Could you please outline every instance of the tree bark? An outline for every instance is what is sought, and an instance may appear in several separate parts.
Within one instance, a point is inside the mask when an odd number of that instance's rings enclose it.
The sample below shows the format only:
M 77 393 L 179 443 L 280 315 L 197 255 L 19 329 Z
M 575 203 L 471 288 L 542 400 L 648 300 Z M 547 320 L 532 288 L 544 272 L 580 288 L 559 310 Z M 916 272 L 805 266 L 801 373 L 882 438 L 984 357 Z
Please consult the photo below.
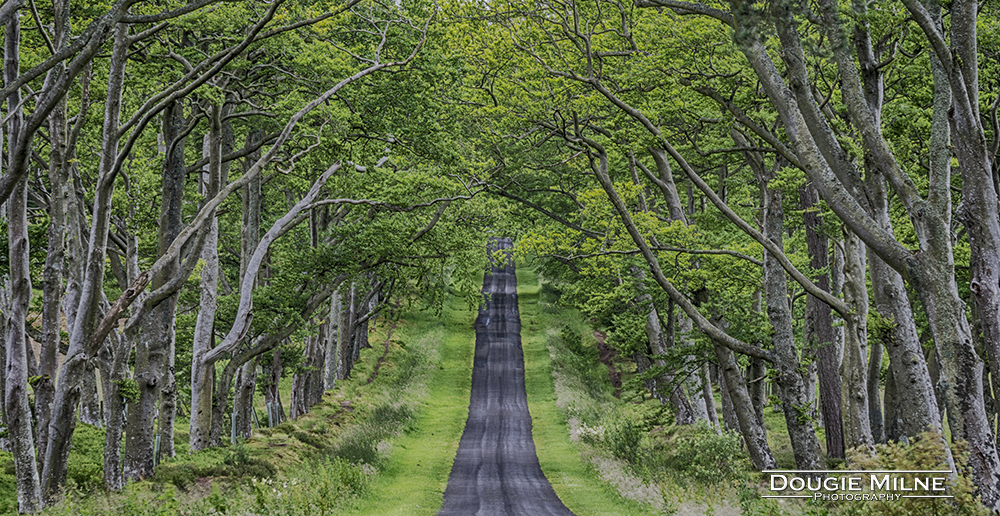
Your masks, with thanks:
M 271 407 L 270 412 L 272 426 L 279 424 L 285 420 L 284 408 L 280 396 L 280 392 L 278 388 L 283 371 L 282 354 L 281 348 L 273 349 L 272 359 L 265 370 L 268 381 L 264 390 L 265 403 Z
M 870 451 L 874 450 L 874 440 L 870 424 L 867 375 L 867 319 L 868 301 L 865 274 L 864 246 L 858 237 L 847 231 L 844 236 L 844 299 L 851 306 L 855 307 L 855 313 L 845 319 L 844 342 L 844 356 L 841 366 L 842 390 L 842 399 L 844 403 L 844 417 L 845 445 L 849 448 L 864 448 Z
M 98 373 L 95 367 L 92 365 L 88 367 L 82 379 L 80 387 L 80 421 L 87 424 L 98 427 L 103 427 L 103 415 L 101 409 L 101 402 L 98 389 L 97 377 Z
M 671 323 L 664 332 L 660 323 L 660 318 L 657 310 L 653 308 L 647 316 L 646 332 L 649 351 L 653 357 L 653 364 L 664 369 L 664 373 L 654 380 L 655 392 L 662 405 L 668 402 L 674 407 L 675 423 L 679 425 L 690 425 L 695 423 L 695 417 L 688 397 L 682 383 L 677 381 L 674 376 L 665 370 L 666 363 L 663 359 L 654 357 L 666 354 L 673 341 L 673 319 L 674 315 L 672 307 L 668 307 L 668 319 Z
M 4 387 L 4 415 L 13 455 L 17 493 L 18 511 L 22 513 L 34 513 L 42 508 L 41 488 L 35 453 L 32 417 L 28 394 L 28 342 L 25 325 L 31 296 L 31 279 L 29 265 L 29 247 L 27 209 L 27 179 L 23 178 L 16 183 L 12 195 L 6 200 L 10 287 L 10 309 L 6 329 L 6 351 Z M 20 14 L 16 13 L 7 22 L 5 28 L 3 74 L 6 82 L 11 82 L 19 73 Z M 8 114 L 8 149 L 14 148 L 12 143 L 20 138 L 23 121 L 20 90 L 16 90 L 7 98 Z M 8 151 L 8 164 L 12 154 Z
M 48 174 L 51 187 L 49 207 L 48 250 L 43 274 L 42 331 L 37 376 L 34 386 L 35 401 L 36 434 L 38 446 L 37 456 L 44 459 L 48 438 L 48 429 L 55 390 L 58 351 L 61 340 L 61 301 L 63 294 L 63 263 L 65 259 L 65 237 L 70 196 L 67 151 L 67 103 L 65 97 L 54 106 L 49 118 L 49 169 Z M 69 36 L 69 2 L 64 0 L 53 1 L 53 49 L 64 50 L 68 44 Z M 47 75 L 43 89 L 51 88 L 53 76 Z
M 805 346 L 815 350 L 820 402 L 820 410 L 825 429 L 827 457 L 845 459 L 845 452 L 841 403 L 840 357 L 835 342 L 832 313 L 830 307 L 811 295 L 806 298 Z M 810 268 L 817 271 L 825 271 L 829 266 L 828 238 L 822 232 L 822 220 L 812 209 L 818 200 L 818 196 L 813 188 L 806 186 L 800 189 L 801 206 L 805 209 L 806 242 L 810 258 Z M 816 284 L 824 290 L 830 291 L 830 273 L 824 272 L 815 277 Z
M 688 374 L 679 382 L 681 387 L 686 393 L 689 400 L 694 422 L 702 421 L 708 424 L 709 415 L 701 381 L 700 366 L 694 371 Z M 681 337 L 680 347 L 694 348 L 693 335 L 693 322 L 683 314 L 677 314 L 677 322 L 678 332 Z M 688 359 L 684 368 L 688 369 L 692 360 Z
M 42 495 L 50 500 L 62 487 L 65 481 L 70 442 L 77 418 L 76 410 L 80 399 L 79 386 L 84 374 L 93 373 L 88 367 L 91 358 L 95 356 L 100 343 L 94 344 L 90 337 L 95 327 L 105 271 L 105 252 L 110 221 L 110 211 L 114 177 L 111 172 L 117 153 L 117 134 L 127 50 L 129 45 L 127 26 L 120 24 L 116 29 L 110 65 L 105 113 L 102 132 L 102 146 L 96 195 L 93 204 L 93 217 L 85 262 L 82 266 L 84 277 L 79 289 L 78 307 L 68 309 L 75 316 L 70 332 L 69 348 L 61 369 L 54 399 L 42 476 Z
M 253 399 L 256 388 L 257 374 L 257 358 L 245 362 L 239 369 L 236 378 L 236 390 L 233 401 L 233 412 L 235 420 L 235 434 L 237 439 L 248 439 L 252 436 L 253 410 Z
M 792 330 L 785 272 L 773 254 L 764 253 L 764 296 L 768 317 L 772 327 L 772 341 L 775 352 L 775 366 L 778 371 L 777 382 L 783 411 L 797 466 L 802 470 L 823 469 L 824 465 L 821 458 L 819 444 L 811 421 L 807 416 L 809 408 L 808 394 L 799 368 L 799 357 Z M 760 180 L 764 201 L 764 235 L 780 249 L 782 245 L 782 235 L 784 228 L 784 218 L 780 191 L 768 189 L 766 180 Z
M 186 137 L 182 135 L 186 124 L 182 98 L 164 111 L 164 135 L 168 145 L 168 153 L 165 160 L 168 173 L 165 169 L 161 212 L 158 256 L 162 256 L 181 231 L 182 223 L 182 205 L 187 173 L 184 156 Z M 177 402 L 177 392 L 175 375 L 176 337 L 174 329 L 176 317 L 176 306 L 179 293 L 174 293 L 160 306 L 165 306 L 163 316 L 171 321 L 161 327 L 169 329 L 169 334 L 163 335 L 162 341 L 166 346 L 162 375 L 163 379 L 160 391 L 159 413 L 157 434 L 160 439 L 160 454 L 167 457 L 175 456 L 173 441 Z M 180 265 L 178 260 L 176 268 L 167 267 L 164 271 L 165 279 L 177 273 Z M 160 286 L 159 282 L 154 278 L 152 285 L 154 289 Z M 169 122 L 173 127 L 168 131 L 166 127 Z M 173 154 L 169 151 L 173 144 Z
M 725 376 L 720 370 L 719 381 L 723 416 L 723 420 L 725 431 L 732 431 L 739 432 L 740 428 L 734 405 L 730 396 Z M 766 440 L 766 432 L 764 436 Z
M 750 372 L 750 388 L 751 404 L 758 421 L 763 423 L 764 419 L 764 408 L 767 403 L 767 364 L 764 360 L 757 358 L 751 358 L 749 370 Z M 762 427 L 765 433 L 766 435 L 766 427 Z
M 202 363 L 204 354 L 214 346 L 214 326 L 218 300 L 219 259 L 218 254 L 218 219 L 214 216 L 207 229 L 208 233 L 202 252 L 202 258 L 205 262 L 201 272 L 199 308 L 192 341 L 191 400 L 191 416 L 189 430 L 189 446 L 192 453 L 209 447 L 212 424 L 212 390 L 215 380 L 215 368 Z M 201 189 L 206 198 L 214 197 L 219 185 L 217 172 L 221 165 L 221 154 L 218 150 L 221 145 L 221 128 L 217 124 L 218 118 L 213 115 L 210 126 L 210 133 L 205 136 L 203 154 L 208 154 L 209 162 L 202 174 Z
M 353 368 L 353 350 L 355 333 L 353 330 L 354 325 L 356 300 L 356 289 L 355 282 L 352 281 L 344 296 L 344 303 L 340 316 L 339 327 L 341 331 L 339 333 L 339 350 L 338 379 L 348 379 Z
M 707 413 L 707 423 L 717 431 L 717 433 L 721 433 L 722 428 L 720 426 L 711 383 L 711 376 L 709 370 L 709 365 L 707 362 L 702 364 L 700 375 L 702 384 L 703 393 L 703 397 L 705 401 Z
M 202 259 L 206 262 L 201 273 L 199 310 L 196 322 L 192 344 L 191 395 L 191 413 L 189 445 L 192 452 L 207 448 L 211 441 L 213 406 L 213 388 L 215 384 L 215 367 L 204 363 L 204 356 L 215 344 L 215 317 L 218 305 L 218 284 L 220 277 L 218 249 L 218 218 L 214 216 L 206 229 L 207 233 L 202 251 Z M 201 175 L 200 190 L 206 199 L 213 198 L 227 181 L 230 162 L 223 162 L 222 157 L 231 151 L 233 138 L 231 124 L 225 117 L 231 109 L 228 103 L 221 107 L 213 106 L 209 122 L 209 132 L 205 137 L 202 154 L 209 159 Z
M 883 359 L 883 346 L 881 342 L 873 342 L 869 347 L 869 352 L 866 390 L 869 407 L 869 415 L 870 427 L 874 441 L 880 443 L 886 443 L 886 429 L 882 410 L 881 389 L 881 366 Z
M 342 310 L 341 305 L 341 294 L 339 290 L 335 290 L 331 296 L 330 303 L 330 308 L 328 316 L 330 327 L 325 344 L 326 348 L 325 353 L 324 376 L 323 388 L 327 391 L 334 389 L 337 377 L 338 365 L 338 344 L 340 336 L 340 314 Z
M 130 406 L 126 424 L 126 443 L 124 465 L 126 479 L 136 481 L 152 477 L 156 460 L 154 456 L 155 436 L 159 434 L 161 450 L 166 446 L 169 457 L 173 450 L 173 417 L 176 406 L 175 396 L 176 390 L 172 372 L 173 364 L 177 294 L 174 293 L 147 313 L 136 349 L 134 380 L 139 387 L 139 402 Z M 184 159 L 184 126 L 183 103 L 176 100 L 163 114 L 163 133 L 167 148 L 164 165 L 158 234 L 158 256 L 163 256 L 181 230 L 181 211 L 186 174 Z M 151 281 L 154 290 L 164 285 L 181 268 L 178 257 Z
M 720 374 L 723 378 L 746 445 L 754 468 L 760 471 L 775 469 L 777 464 L 768 445 L 764 428 L 763 421 L 757 418 L 743 377 L 732 350 L 716 343 L 715 350 L 720 369 Z

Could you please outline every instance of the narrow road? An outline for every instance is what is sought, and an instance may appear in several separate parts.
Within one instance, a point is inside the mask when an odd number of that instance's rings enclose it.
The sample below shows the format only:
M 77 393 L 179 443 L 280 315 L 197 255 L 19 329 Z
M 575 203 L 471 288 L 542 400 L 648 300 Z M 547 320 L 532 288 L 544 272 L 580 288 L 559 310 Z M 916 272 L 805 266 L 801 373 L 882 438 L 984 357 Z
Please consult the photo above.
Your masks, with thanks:
M 483 292 L 490 294 L 490 301 L 481 309 L 475 324 L 476 342 L 469 415 L 444 496 L 444 504 L 439 516 L 542 516 L 546 515 L 573 516 L 557 496 L 540 468 L 533 441 L 524 381 L 524 366 L 520 335 L 520 323 L 516 291 L 516 279 L 512 262 L 500 266 L 494 265 L 492 273 L 484 278 Z M 510 239 L 498 239 L 492 242 L 493 248 L 508 249 L 513 245 Z

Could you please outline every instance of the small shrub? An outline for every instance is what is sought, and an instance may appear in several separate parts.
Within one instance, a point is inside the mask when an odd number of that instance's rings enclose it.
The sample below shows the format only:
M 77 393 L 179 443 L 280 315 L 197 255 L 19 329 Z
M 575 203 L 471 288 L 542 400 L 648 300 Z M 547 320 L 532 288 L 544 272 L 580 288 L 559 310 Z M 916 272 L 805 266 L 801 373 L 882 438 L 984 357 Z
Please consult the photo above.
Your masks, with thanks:
M 592 445 L 599 445 L 604 441 L 605 433 L 604 428 L 600 426 L 590 426 L 585 423 L 581 423 L 577 429 L 579 437 L 585 442 Z
M 157 467 L 155 474 L 155 480 L 164 484 L 171 484 L 179 489 L 186 490 L 195 483 L 197 476 L 194 467 L 191 463 L 179 463 L 177 464 L 163 464 Z
M 317 462 L 302 470 L 296 478 L 277 481 L 269 479 L 252 482 L 253 506 L 252 514 L 265 514 L 271 516 L 310 514 L 336 514 L 344 500 L 362 493 L 367 487 L 367 478 L 361 470 L 342 459 L 335 459 Z
M 678 437 L 674 442 L 672 454 L 667 456 L 667 466 L 675 470 L 685 472 L 699 480 L 715 482 L 738 478 L 749 469 L 749 461 L 742 447 L 741 437 L 735 432 L 725 432 L 720 435 L 706 426 L 701 426 L 692 433 Z
M 412 421 L 414 414 L 413 409 L 406 405 L 381 404 L 376 406 L 368 423 L 370 425 L 382 428 L 395 430 Z
M 637 461 L 644 432 L 640 425 L 627 418 L 614 418 L 608 423 L 604 425 L 604 441 L 613 455 L 617 458 L 633 464 Z
M 103 473 L 105 438 L 105 431 L 101 428 L 83 423 L 79 423 L 74 431 L 72 443 L 67 469 L 67 478 L 73 480 L 78 488 L 84 491 L 94 491 L 103 487 Z
M 340 444 L 334 453 L 335 457 L 339 458 L 354 464 L 377 464 L 379 461 L 379 456 L 377 448 L 378 439 L 375 432 L 367 425 L 365 425 L 345 435 Z
M 342 438 L 333 455 L 354 464 L 366 464 L 378 466 L 386 459 L 379 452 L 379 443 L 391 436 L 407 429 L 412 423 L 414 415 L 413 409 L 406 405 L 389 404 L 385 403 L 376 406 L 368 420 L 364 424 L 357 427 Z
M 598 360 L 599 356 L 599 350 L 594 346 L 584 346 L 582 335 L 568 325 L 564 325 L 560 332 L 560 336 L 567 349 L 577 356 L 586 359 L 585 363 Z
M 13 472 L 13 460 L 10 459 L 11 454 L 6 452 L 0 452 L 4 465 L 3 470 L 0 474 L 0 514 L 15 514 L 17 510 L 16 478 Z
M 905 499 L 892 504 L 866 504 L 848 512 L 852 515 L 897 515 L 928 516 L 945 514 L 959 516 L 977 516 L 989 514 L 988 510 L 983 506 L 973 483 L 971 470 L 968 466 L 968 451 L 963 440 L 952 444 L 952 451 L 958 476 L 948 483 L 947 494 L 955 496 L 951 499 Z M 946 462 L 942 435 L 934 432 L 926 432 L 921 434 L 909 444 L 893 443 L 876 445 L 875 455 L 870 455 L 861 450 L 853 449 L 848 451 L 848 462 L 852 464 L 852 469 L 923 470 L 941 470 Z
M 229 455 L 222 463 L 228 467 L 224 471 L 230 476 L 247 479 L 252 478 L 270 478 L 277 475 L 277 469 L 269 463 L 263 460 L 250 456 L 249 451 L 243 443 L 239 442 L 231 447 Z
M 302 431 L 293 431 L 292 436 L 303 443 L 318 449 L 325 449 L 325 444 L 321 438 L 308 432 Z

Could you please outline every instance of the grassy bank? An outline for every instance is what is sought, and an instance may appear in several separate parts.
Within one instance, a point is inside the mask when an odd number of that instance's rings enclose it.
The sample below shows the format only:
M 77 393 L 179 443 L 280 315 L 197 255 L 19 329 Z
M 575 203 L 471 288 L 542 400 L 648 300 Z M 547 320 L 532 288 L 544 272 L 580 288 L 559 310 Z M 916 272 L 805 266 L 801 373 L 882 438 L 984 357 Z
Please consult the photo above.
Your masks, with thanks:
M 564 324 L 582 325 L 578 314 L 544 307 L 540 299 L 540 286 L 537 274 L 522 266 L 518 271 L 518 302 L 522 325 L 522 346 L 524 351 L 526 384 L 529 407 L 532 416 L 533 436 L 541 467 L 557 494 L 567 507 L 579 516 L 594 515 L 635 515 L 654 514 L 649 505 L 622 497 L 614 487 L 601 480 L 599 473 L 591 463 L 583 459 L 581 447 L 570 439 L 570 430 L 566 422 L 567 414 L 558 407 L 553 376 L 553 367 L 550 344 L 557 339 Z
M 345 507 L 343 514 L 372 515 L 433 515 L 441 508 L 443 495 L 468 413 L 475 336 L 472 327 L 477 311 L 467 307 L 464 301 L 450 296 L 440 316 L 429 312 L 410 313 L 405 316 L 406 324 L 398 329 L 402 341 L 424 341 L 435 348 L 430 361 L 432 367 L 412 394 L 416 404 L 416 417 L 411 429 L 392 441 L 388 464 L 373 481 L 368 491 Z

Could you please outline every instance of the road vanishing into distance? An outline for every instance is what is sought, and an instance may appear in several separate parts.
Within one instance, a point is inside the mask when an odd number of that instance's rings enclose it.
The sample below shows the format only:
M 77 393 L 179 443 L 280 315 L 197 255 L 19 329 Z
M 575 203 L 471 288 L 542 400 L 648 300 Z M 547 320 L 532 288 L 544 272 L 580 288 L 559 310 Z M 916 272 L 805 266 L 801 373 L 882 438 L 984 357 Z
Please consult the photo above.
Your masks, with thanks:
M 520 334 L 521 327 L 517 303 L 515 271 L 511 259 L 502 264 L 494 264 L 491 274 L 484 277 L 483 292 L 490 295 L 489 301 L 481 308 L 475 324 L 476 342 L 469 415 L 444 495 L 444 504 L 439 516 L 544 516 L 548 515 L 569 516 L 573 515 L 558 498 L 539 466 L 531 431 L 532 427 L 526 398 L 523 355 Z M 511 249 L 511 239 L 494 239 L 492 249 Z

